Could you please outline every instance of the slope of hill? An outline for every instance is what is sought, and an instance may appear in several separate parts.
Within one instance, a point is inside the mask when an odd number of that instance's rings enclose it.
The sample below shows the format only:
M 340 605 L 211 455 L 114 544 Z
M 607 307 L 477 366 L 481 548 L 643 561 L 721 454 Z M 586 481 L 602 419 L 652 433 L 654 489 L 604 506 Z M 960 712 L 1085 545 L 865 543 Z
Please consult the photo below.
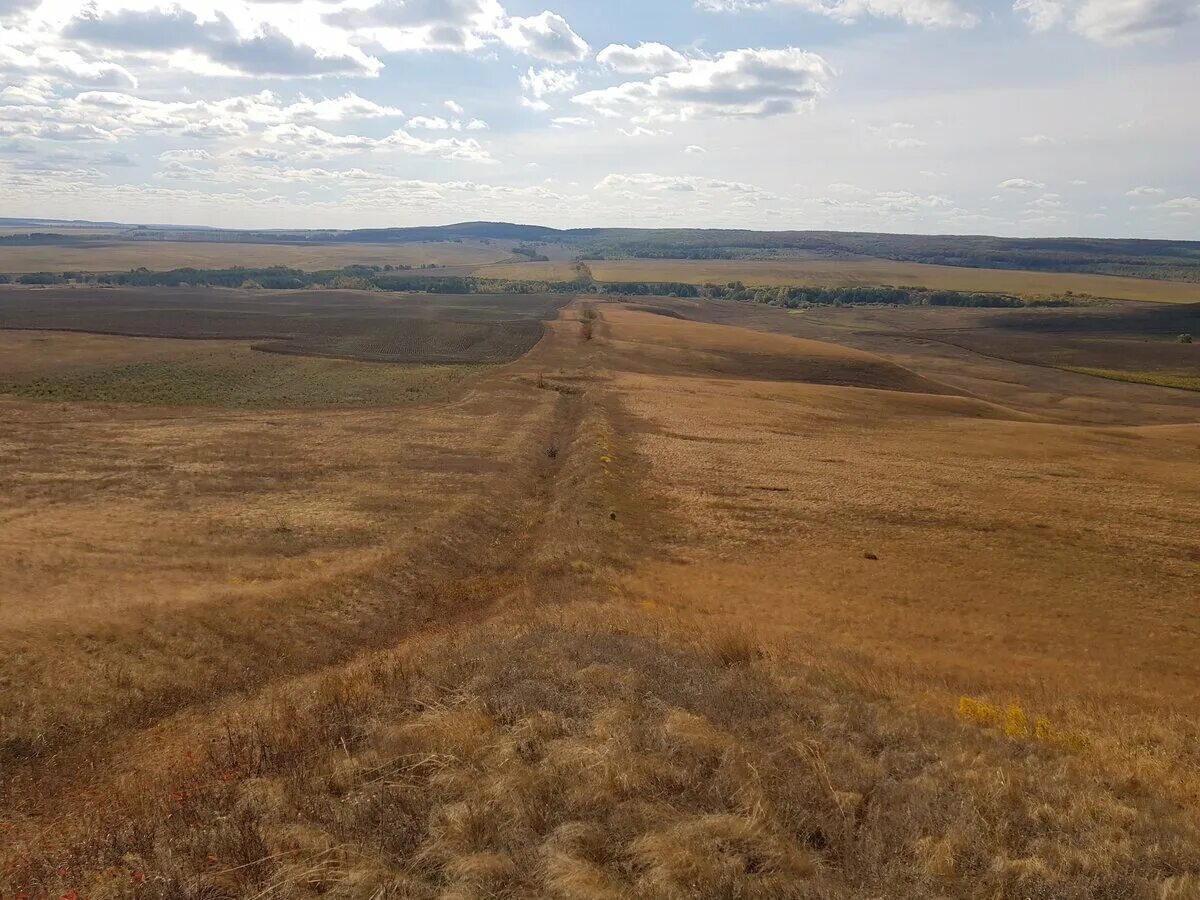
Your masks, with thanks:
M 295 230 L 282 229 L 246 230 L 172 226 L 128 226 L 121 236 L 130 240 L 171 241 L 217 241 L 237 243 L 350 243 L 395 244 L 435 241 L 489 241 L 560 245 L 584 259 L 699 259 L 712 260 L 810 257 L 841 259 L 862 257 L 966 267 L 1122 275 L 1169 280 L 1200 281 L 1200 242 L 1142 239 L 1050 238 L 1009 238 L 981 235 L 930 235 L 809 231 L 754 231 L 750 230 L 595 228 L 561 230 L 542 226 L 495 222 L 467 222 L 448 225 L 391 228 Z M 113 229 L 116 223 L 85 223 L 27 219 L 0 220 L 0 227 L 11 232 L 25 224 L 40 231 L 54 227 L 77 229 L 84 225 Z M 10 234 L 0 238 L 0 242 L 29 241 L 29 235 Z M 42 233 L 37 238 L 52 243 L 55 235 Z

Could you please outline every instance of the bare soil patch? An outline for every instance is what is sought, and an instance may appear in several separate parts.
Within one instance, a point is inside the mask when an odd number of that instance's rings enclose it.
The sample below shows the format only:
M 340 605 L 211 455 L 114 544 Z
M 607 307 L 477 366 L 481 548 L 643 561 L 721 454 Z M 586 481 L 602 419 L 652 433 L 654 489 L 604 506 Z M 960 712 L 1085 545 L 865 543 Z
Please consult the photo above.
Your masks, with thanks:
M 569 297 L 534 295 L 411 295 L 348 291 L 269 291 L 206 289 L 117 289 L 80 287 L 0 290 L 0 328 L 79 331 L 153 337 L 253 340 L 256 350 L 377 361 L 424 363 L 504 362 L 520 357 L 542 338 L 544 319 L 552 318 Z

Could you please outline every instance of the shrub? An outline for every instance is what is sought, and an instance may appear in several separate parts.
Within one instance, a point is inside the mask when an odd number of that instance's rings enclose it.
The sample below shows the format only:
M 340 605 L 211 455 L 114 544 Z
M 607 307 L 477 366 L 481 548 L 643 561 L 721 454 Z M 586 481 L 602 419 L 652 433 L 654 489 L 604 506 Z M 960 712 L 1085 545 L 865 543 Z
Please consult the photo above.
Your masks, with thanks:
M 18 283 L 25 285 L 56 285 L 66 283 L 66 279 L 60 274 L 43 272 L 22 275 L 18 279 Z
M 1178 343 L 1189 344 L 1193 343 L 1193 336 L 1189 333 L 1179 334 Z

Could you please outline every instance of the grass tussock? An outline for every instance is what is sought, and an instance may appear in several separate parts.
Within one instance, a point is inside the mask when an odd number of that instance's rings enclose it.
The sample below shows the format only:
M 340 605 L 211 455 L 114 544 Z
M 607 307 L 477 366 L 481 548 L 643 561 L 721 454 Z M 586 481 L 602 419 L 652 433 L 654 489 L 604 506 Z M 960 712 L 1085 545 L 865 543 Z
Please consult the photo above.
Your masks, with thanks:
M 1200 867 L 1196 817 L 1128 772 L 1096 778 L 1088 758 L 1059 744 L 1009 734 L 1011 709 L 983 728 L 954 716 L 925 716 L 866 677 L 781 650 L 765 654 L 744 636 L 709 645 L 658 615 L 607 602 L 534 613 L 513 609 L 503 620 L 376 658 L 265 699 L 226 726 L 165 791 L 130 785 L 118 823 L 68 859 L 22 870 L 26 883 L 61 894 L 82 884 L 88 896 L 116 896 L 136 882 L 140 897 L 420 898 L 545 897 L 596 898 L 811 898 L 903 896 L 1193 898 Z

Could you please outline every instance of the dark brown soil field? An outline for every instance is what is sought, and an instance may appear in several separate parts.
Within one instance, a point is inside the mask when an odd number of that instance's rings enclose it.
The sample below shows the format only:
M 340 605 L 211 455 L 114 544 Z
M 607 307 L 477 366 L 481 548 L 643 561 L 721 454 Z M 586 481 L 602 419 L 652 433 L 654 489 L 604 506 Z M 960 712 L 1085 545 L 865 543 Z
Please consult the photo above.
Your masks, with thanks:
M 261 351 L 375 361 L 418 363 L 457 363 L 506 362 L 521 356 L 536 344 L 544 332 L 543 321 L 554 317 L 569 297 L 541 295 L 418 295 L 339 291 L 253 291 L 214 289 L 7 288 L 0 291 L 0 328 L 79 331 L 144 337 L 249 340 Z
M 812 310 L 804 314 L 822 322 L 920 333 L 930 339 L 961 346 L 977 352 L 1033 364 L 1058 366 L 1125 367 L 1148 371 L 1200 370 L 1200 345 L 1180 343 L 1179 335 L 1200 332 L 1200 304 L 1180 305 L 1124 303 L 1110 306 L 1036 309 L 880 309 Z

